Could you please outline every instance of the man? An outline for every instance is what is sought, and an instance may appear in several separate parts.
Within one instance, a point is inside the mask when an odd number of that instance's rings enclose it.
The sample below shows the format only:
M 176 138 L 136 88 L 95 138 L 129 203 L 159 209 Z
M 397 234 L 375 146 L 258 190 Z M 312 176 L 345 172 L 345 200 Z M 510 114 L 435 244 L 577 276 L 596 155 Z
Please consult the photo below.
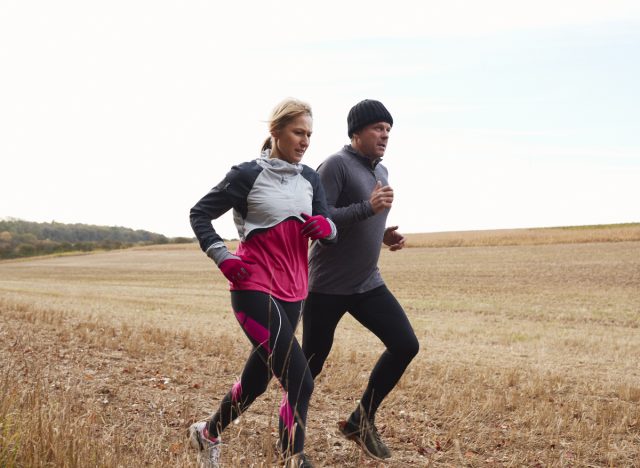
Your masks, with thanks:
M 393 121 L 392 116 L 381 102 L 374 100 L 364 100 L 355 105 L 348 114 L 348 132 L 351 142 L 326 160 L 318 169 L 326 194 L 330 215 L 338 229 L 338 243 L 326 247 L 317 242 L 312 245 L 309 260 L 309 294 L 303 310 L 303 349 L 314 378 L 320 373 L 332 346 L 336 327 L 343 315 L 348 312 L 383 342 L 386 348 L 371 372 L 368 384 L 356 408 L 346 421 L 338 424 L 343 435 L 359 444 L 366 454 L 377 459 L 385 459 L 391 456 L 389 449 L 380 438 L 375 425 L 376 412 L 385 397 L 395 386 L 419 348 L 418 341 L 403 309 L 384 283 L 377 265 L 382 243 L 394 251 L 404 248 L 405 238 L 397 232 L 397 226 L 385 227 L 386 219 L 393 202 L 393 190 L 388 184 L 388 171 L 380 162 L 384 155 Z

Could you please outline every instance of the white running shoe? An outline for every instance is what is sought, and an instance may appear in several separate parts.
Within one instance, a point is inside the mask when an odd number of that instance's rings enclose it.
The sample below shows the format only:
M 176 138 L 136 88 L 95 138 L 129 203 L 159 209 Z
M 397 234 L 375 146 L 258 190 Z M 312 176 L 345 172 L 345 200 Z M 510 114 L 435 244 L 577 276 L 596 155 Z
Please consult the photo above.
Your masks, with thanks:
M 200 463 L 203 468 L 218 468 L 220 465 L 220 457 L 221 441 L 219 437 L 215 442 L 206 437 L 204 433 L 207 422 L 205 421 L 201 421 L 190 425 L 188 432 L 190 444 L 193 448 L 199 451 L 199 457 Z

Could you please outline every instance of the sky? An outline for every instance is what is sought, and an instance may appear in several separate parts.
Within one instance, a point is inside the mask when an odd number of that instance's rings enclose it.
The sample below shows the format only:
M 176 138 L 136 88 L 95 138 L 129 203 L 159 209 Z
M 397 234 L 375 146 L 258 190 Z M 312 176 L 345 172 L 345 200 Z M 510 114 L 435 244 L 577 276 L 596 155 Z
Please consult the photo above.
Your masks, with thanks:
M 309 101 L 314 112 L 314 136 L 302 162 L 314 168 L 348 142 L 346 116 L 352 105 L 365 98 L 383 101 L 395 121 L 383 163 L 389 169 L 395 199 L 388 221 L 407 233 L 640 222 L 640 2 L 616 0 L 359 1 L 257 1 L 231 2 L 162 0 L 58 1 L 2 0 L 0 6 L 0 216 L 32 221 L 115 225 L 176 236 L 193 236 L 188 219 L 189 209 L 223 177 L 232 165 L 256 158 L 267 133 L 267 122 L 272 108 L 287 96 Z M 218 232 L 229 239 L 237 237 L 230 212 L 212 223 Z

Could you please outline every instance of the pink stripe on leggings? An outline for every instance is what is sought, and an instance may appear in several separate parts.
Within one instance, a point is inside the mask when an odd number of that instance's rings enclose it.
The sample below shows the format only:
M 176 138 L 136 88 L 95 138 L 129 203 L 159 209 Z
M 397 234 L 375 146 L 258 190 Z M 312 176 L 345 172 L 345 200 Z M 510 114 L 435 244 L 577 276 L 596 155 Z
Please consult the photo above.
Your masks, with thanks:
M 240 380 L 233 384 L 231 392 L 232 402 L 236 403 L 237 402 L 239 401 L 242 393 L 242 385 Z
M 279 413 L 280 417 L 287 428 L 290 439 L 293 439 L 294 417 L 293 411 L 288 400 L 288 395 L 285 391 L 281 404 Z
M 269 344 L 269 331 L 263 326 L 242 312 L 235 312 L 236 317 L 240 324 L 250 337 L 264 347 L 268 353 L 272 353 Z

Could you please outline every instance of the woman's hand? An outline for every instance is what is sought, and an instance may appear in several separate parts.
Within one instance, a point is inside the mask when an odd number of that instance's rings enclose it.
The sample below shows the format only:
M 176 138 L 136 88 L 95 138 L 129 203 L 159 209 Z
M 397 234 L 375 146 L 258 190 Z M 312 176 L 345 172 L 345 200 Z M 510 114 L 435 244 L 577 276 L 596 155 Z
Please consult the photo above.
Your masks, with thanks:
M 242 258 L 235 255 L 231 255 L 219 264 L 219 268 L 223 274 L 230 282 L 235 283 L 245 280 L 251 276 L 252 272 L 250 265 L 253 263 L 243 260 Z
M 301 234 L 306 237 L 310 238 L 314 240 L 329 237 L 333 232 L 332 225 L 328 219 L 320 215 L 311 216 L 307 214 L 303 213 L 301 215 L 305 221 L 301 228 Z

